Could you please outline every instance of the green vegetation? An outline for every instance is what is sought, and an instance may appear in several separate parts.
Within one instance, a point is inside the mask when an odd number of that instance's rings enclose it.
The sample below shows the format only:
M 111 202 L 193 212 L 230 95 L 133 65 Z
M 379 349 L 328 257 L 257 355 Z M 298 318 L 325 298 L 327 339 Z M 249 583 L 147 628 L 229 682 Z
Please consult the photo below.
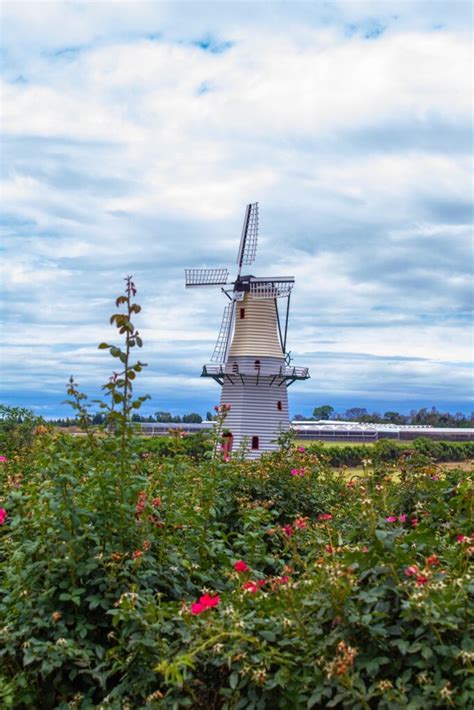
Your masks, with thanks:
M 126 294 L 116 301 L 127 312 L 114 314 L 113 322 L 126 341 L 122 348 L 102 343 L 120 366 L 103 388 L 108 399 L 100 405 L 109 428 L 99 432 L 91 424 L 87 399 L 72 380 L 67 392 L 85 436 L 75 437 L 30 418 L 27 435 L 23 436 L 17 410 L 4 411 L 3 431 L 8 431 L 9 454 L 0 458 L 0 559 L 3 567 L 0 585 L 0 706 L 11 709 L 195 708 L 204 710 L 342 708 L 468 708 L 472 706 L 474 650 L 471 613 L 472 487 L 469 475 L 460 469 L 439 471 L 423 447 L 405 460 L 397 476 L 382 446 L 365 466 L 363 479 L 349 479 L 328 464 L 324 446 L 299 451 L 288 436 L 281 437 L 281 451 L 254 461 L 222 461 L 216 447 L 225 423 L 225 409 L 220 409 L 213 440 L 179 437 L 152 440 L 135 436 L 130 418 L 145 398 L 133 399 L 133 383 L 145 364 L 131 361 L 131 352 L 142 343 L 131 320 L 137 312 L 133 283 L 128 278 Z

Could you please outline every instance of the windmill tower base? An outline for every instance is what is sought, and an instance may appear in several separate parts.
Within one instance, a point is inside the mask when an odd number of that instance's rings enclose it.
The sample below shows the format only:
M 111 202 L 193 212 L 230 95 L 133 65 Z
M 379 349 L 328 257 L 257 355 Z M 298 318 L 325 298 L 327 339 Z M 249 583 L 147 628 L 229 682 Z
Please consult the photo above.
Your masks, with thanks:
M 231 405 L 225 421 L 224 428 L 230 440 L 231 449 L 235 453 L 239 448 L 245 447 L 245 458 L 257 458 L 263 453 L 279 449 L 277 441 L 279 434 L 289 428 L 287 381 L 279 375 L 284 362 L 281 358 L 261 358 L 257 370 L 254 358 L 238 357 L 227 365 L 221 393 L 221 404 Z

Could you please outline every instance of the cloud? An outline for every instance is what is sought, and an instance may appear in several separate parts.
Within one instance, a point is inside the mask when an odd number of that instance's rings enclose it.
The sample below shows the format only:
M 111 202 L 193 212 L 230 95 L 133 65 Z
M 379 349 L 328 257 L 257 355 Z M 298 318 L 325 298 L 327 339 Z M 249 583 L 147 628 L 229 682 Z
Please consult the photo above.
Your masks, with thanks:
M 103 3 L 54 2 L 7 4 L 4 11 L 5 44 L 2 200 L 6 208 L 2 226 L 4 255 L 4 369 L 9 393 L 28 402 L 28 392 L 50 393 L 59 391 L 71 368 L 95 390 L 107 375 L 107 361 L 96 352 L 96 344 L 107 337 L 108 313 L 125 274 L 133 272 L 144 309 L 140 319 L 149 367 L 141 379 L 154 398 L 165 392 L 169 404 L 186 408 L 186 392 L 198 392 L 202 406 L 211 406 L 218 394 L 198 375 L 213 349 L 224 303 L 215 291 L 183 291 L 184 267 L 231 266 L 235 261 L 244 204 L 260 200 L 261 231 L 256 273 L 294 273 L 296 280 L 288 338 L 300 364 L 309 365 L 314 377 L 295 396 L 297 402 L 313 402 L 320 394 L 355 397 L 362 405 L 383 395 L 390 401 L 416 401 L 417 395 L 469 407 L 471 374 L 461 363 L 469 361 L 472 346 L 468 337 L 472 274 L 471 115 L 469 8 L 466 4 L 383 2 L 281 3 L 269 9 L 266 3 L 238 4 L 186 3 L 186 20 L 177 3 Z M 317 344 L 329 340 L 325 356 Z

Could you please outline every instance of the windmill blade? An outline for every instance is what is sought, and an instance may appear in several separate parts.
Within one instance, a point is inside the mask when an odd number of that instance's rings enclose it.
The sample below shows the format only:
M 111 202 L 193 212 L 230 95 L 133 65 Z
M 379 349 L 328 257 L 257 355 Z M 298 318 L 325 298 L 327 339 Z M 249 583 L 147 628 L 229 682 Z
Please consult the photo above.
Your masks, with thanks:
M 294 285 L 294 277 L 278 277 L 270 278 L 266 277 L 258 278 L 254 277 L 250 279 L 250 293 L 253 299 L 259 299 L 281 298 L 289 296 Z
M 224 312 L 219 333 L 213 353 L 211 357 L 211 361 L 221 363 L 225 362 L 233 321 L 234 307 L 234 300 L 225 306 Z
M 185 288 L 199 286 L 226 285 L 229 274 L 228 269 L 222 268 L 217 269 L 185 269 Z
M 255 261 L 258 236 L 258 203 L 248 204 L 246 209 L 237 260 L 240 276 L 240 271 L 243 264 L 250 265 Z

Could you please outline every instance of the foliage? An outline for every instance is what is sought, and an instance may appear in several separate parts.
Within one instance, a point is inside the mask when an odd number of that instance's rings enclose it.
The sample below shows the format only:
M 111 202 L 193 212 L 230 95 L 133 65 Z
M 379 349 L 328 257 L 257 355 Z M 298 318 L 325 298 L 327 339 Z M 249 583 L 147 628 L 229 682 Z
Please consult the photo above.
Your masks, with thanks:
M 42 418 L 38 417 L 26 408 L 12 407 L 6 405 L 0 404 L 0 452 L 5 456 L 10 458 L 16 455 L 28 451 L 31 446 L 36 428 L 44 425 Z
M 328 464 L 334 466 L 348 466 L 352 467 L 362 465 L 366 462 L 385 463 L 397 463 L 401 457 L 417 454 L 423 455 L 425 459 L 437 462 L 464 461 L 474 458 L 474 442 L 457 442 L 435 441 L 425 438 L 414 439 L 412 452 L 407 448 L 407 444 L 390 439 L 381 439 L 373 445 L 367 445 L 355 443 L 344 447 L 340 446 L 323 445 L 318 442 L 312 443 L 307 446 L 307 450 L 323 457 Z
M 432 464 L 425 449 L 405 461 L 401 477 L 395 478 L 382 446 L 378 460 L 366 464 L 364 477 L 351 480 L 328 467 L 323 449 L 305 450 L 284 440 L 280 451 L 256 461 L 222 461 L 212 440 L 198 462 L 184 447 L 188 437 L 173 436 L 174 451 L 165 456 L 159 441 L 136 436 L 129 420 L 144 398 L 134 399 L 130 341 L 139 337 L 130 320 L 133 294 L 129 279 L 124 302 L 128 318 L 114 320 L 128 343 L 124 348 L 106 347 L 123 365 L 105 388 L 111 401 L 102 408 L 107 420 L 102 432 L 91 426 L 87 399 L 71 381 L 67 392 L 85 436 L 74 436 L 43 426 L 14 457 L 0 461 L 0 557 L 3 569 L 0 584 L 0 699 L 3 707 L 19 709 L 166 708 L 310 708 L 314 707 L 383 708 L 470 707 L 474 691 L 472 676 L 474 653 L 469 597 L 473 587 L 468 565 L 471 552 L 472 488 L 468 475 L 460 470 L 443 470 Z M 216 431 L 225 430 L 224 404 L 218 409 Z

